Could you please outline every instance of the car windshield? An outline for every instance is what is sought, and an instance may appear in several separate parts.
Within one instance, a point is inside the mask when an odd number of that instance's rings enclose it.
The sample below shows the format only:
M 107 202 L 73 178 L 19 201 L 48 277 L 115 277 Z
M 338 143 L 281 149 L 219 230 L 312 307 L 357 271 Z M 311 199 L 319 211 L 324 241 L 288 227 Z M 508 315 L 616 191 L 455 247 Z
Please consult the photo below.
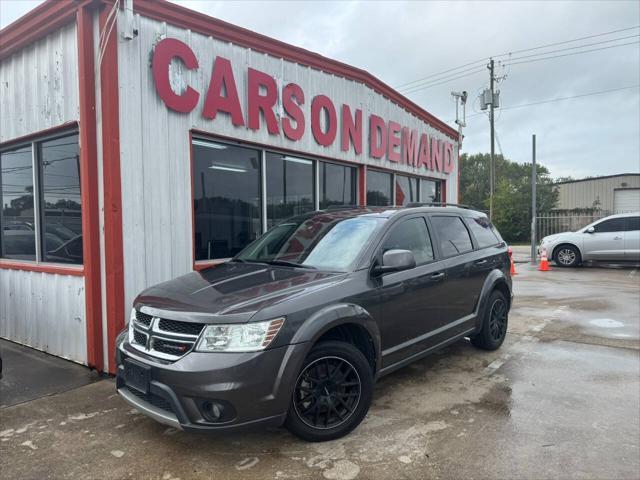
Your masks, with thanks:
M 240 262 L 255 262 L 344 272 L 350 270 L 372 235 L 386 219 L 375 217 L 360 216 L 356 217 L 347 217 L 338 213 L 331 213 L 300 219 L 293 218 L 278 225 L 271 229 L 248 246 L 232 260 Z

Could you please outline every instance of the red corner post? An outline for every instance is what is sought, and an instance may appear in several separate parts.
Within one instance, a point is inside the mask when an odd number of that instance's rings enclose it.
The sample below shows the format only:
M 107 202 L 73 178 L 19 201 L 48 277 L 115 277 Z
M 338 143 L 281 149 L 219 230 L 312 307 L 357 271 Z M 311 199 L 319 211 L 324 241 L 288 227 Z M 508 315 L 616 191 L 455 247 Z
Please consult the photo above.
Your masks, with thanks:
M 79 124 L 80 150 L 80 173 L 82 204 L 82 222 L 86 315 L 87 357 L 88 365 L 99 370 L 103 370 L 103 347 L 100 261 L 98 178 L 96 132 L 96 113 L 92 8 L 86 4 L 76 11 L 78 53 L 80 120 Z
M 99 15 L 100 38 L 104 41 L 98 46 L 103 52 L 99 71 L 101 90 L 103 171 L 105 262 L 105 278 L 108 358 L 112 360 L 116 336 L 124 326 L 124 277 L 123 254 L 122 211 L 119 129 L 118 46 L 118 36 L 116 3 L 104 3 Z M 115 367 L 110 360 L 108 367 L 109 373 L 115 374 Z

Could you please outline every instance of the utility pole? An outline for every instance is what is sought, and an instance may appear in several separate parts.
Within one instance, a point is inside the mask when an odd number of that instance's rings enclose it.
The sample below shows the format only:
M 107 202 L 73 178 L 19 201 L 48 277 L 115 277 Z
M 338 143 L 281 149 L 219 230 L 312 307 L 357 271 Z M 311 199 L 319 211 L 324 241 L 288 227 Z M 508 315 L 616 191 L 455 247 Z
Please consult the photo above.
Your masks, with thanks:
M 536 254 L 536 225 L 537 207 L 536 188 L 537 180 L 536 157 L 536 135 L 532 134 L 532 169 L 531 178 L 532 204 L 531 211 L 532 209 L 531 230 L 531 263 L 535 265 L 537 263 Z
M 495 105 L 494 96 L 494 60 L 491 58 L 488 66 L 490 74 L 490 133 L 491 148 L 490 169 L 490 213 L 489 215 L 490 221 L 493 221 L 493 200 L 495 185 L 495 143 L 494 120 L 494 103 Z

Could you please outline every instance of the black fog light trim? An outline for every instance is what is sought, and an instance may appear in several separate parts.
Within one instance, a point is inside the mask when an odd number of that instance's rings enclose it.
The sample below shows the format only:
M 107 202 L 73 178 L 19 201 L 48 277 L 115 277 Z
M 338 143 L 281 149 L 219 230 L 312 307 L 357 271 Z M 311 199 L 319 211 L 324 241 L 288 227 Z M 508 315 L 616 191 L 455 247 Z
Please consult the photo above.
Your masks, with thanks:
M 199 407 L 203 417 L 207 421 L 213 423 L 226 423 L 236 419 L 236 412 L 232 405 L 228 402 L 223 400 L 204 400 L 200 402 Z

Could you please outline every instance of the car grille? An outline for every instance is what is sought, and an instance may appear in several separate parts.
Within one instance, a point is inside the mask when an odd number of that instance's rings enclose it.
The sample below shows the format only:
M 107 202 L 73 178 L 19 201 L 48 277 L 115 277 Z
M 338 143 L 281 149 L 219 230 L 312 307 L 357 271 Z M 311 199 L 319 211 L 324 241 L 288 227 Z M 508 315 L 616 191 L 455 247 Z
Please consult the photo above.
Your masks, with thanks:
M 161 397 L 157 395 L 151 393 L 145 394 L 132 388 L 127 388 L 129 392 L 138 398 L 150 404 L 155 407 L 159 408 L 163 410 L 171 413 L 175 413 L 173 407 L 168 401 Z
M 130 324 L 130 344 L 135 348 L 149 355 L 168 360 L 177 360 L 193 349 L 205 324 L 177 321 L 155 317 L 136 310 L 135 317 Z

